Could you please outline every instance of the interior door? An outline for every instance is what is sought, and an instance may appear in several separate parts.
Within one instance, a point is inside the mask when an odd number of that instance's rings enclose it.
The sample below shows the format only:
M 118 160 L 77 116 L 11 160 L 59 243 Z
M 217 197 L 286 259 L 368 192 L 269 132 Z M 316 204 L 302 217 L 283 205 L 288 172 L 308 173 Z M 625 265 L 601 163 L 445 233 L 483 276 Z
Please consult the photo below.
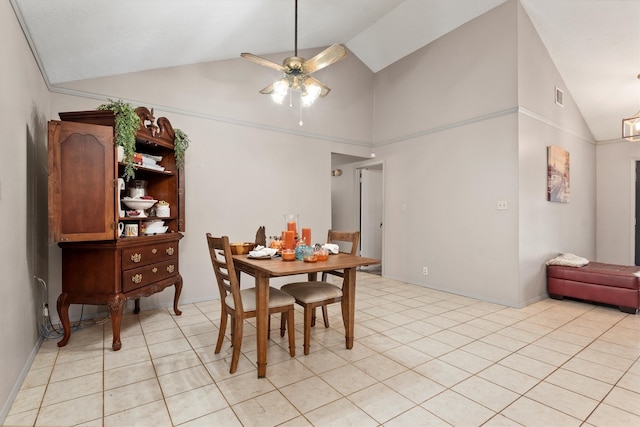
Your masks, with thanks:
M 382 259 L 383 200 L 383 176 L 382 169 L 366 168 L 360 169 L 360 229 L 361 233 L 360 254 L 365 257 Z
M 116 164 L 113 131 L 111 127 L 63 121 L 50 121 L 48 137 L 49 209 L 49 229 L 50 241 L 87 241 L 111 240 L 116 238 L 115 224 L 116 200 L 115 170 Z

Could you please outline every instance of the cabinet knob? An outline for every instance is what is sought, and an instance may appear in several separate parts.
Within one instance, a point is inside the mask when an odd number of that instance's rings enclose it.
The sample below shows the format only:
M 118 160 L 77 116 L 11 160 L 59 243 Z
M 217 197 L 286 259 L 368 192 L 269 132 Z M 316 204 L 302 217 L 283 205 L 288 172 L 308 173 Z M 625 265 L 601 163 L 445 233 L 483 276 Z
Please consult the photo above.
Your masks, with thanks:
M 158 270 L 155 266 L 152 270 L 153 273 L 157 273 Z
M 153 248 L 151 252 L 153 253 L 151 254 L 156 254 L 157 253 L 157 249 L 155 248 Z
M 141 262 L 141 258 L 142 258 L 141 254 L 137 253 L 131 255 L 131 261 L 135 263 L 137 263 Z
M 173 255 L 174 253 L 174 248 L 172 247 L 168 247 L 166 250 L 166 254 L 169 255 Z
M 175 266 L 171 264 L 172 265 L 168 265 L 166 269 L 168 273 L 173 273 L 175 270 Z
M 136 284 L 137 284 L 141 283 L 142 279 L 142 274 L 137 274 L 133 276 L 132 275 L 131 281 Z

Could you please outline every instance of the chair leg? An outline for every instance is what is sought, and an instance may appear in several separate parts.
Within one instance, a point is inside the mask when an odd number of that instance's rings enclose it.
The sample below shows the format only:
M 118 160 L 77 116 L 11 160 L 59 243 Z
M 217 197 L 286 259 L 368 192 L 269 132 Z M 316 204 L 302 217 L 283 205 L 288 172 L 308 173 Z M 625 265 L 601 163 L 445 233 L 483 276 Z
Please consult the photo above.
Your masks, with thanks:
M 288 333 L 289 344 L 290 356 L 293 357 L 295 356 L 295 337 L 294 316 L 294 308 L 288 310 L 287 315 L 288 313 L 287 323 L 289 324 Z M 282 335 L 284 332 L 282 329 L 281 331 Z M 283 315 L 283 321 L 284 319 L 284 312 Z
M 233 348 L 231 365 L 230 369 L 230 373 L 234 373 L 237 369 L 239 358 L 242 340 L 243 332 L 243 323 L 244 323 L 242 319 L 232 319 L 232 323 L 236 324 L 235 325 L 232 342 Z
M 326 304 L 322 306 L 322 310 L 325 328 L 329 328 L 329 320 L 327 306 Z
M 309 354 L 310 342 L 310 331 L 312 316 L 314 309 L 308 306 L 304 306 L 304 343 L 303 347 L 305 356 Z
M 231 342 L 231 346 L 233 346 L 235 330 L 236 328 L 235 324 L 236 322 L 236 318 L 232 316 L 231 317 L 231 325 L 230 332 Z
M 287 317 L 284 315 L 287 313 L 283 312 L 281 314 L 280 332 L 280 336 L 283 337 L 284 337 L 284 335 L 286 328 Z M 294 326 L 290 325 L 289 324 L 290 328 Z
M 221 348 L 223 342 L 226 329 L 226 327 L 228 315 L 223 311 L 221 315 L 221 318 L 219 332 L 216 346 L 214 354 L 218 354 L 220 352 Z
M 314 307 L 311 309 L 312 313 L 311 318 L 311 322 L 310 326 L 313 327 L 315 326 L 316 322 L 316 307 Z

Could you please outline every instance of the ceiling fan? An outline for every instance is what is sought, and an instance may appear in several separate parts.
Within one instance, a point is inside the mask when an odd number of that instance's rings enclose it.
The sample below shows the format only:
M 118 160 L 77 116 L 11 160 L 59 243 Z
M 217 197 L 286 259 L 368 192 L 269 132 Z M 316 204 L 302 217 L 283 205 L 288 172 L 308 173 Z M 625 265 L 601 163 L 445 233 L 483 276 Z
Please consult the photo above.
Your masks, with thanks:
M 295 28 L 294 55 L 286 58 L 281 65 L 250 53 L 240 53 L 242 57 L 263 66 L 275 69 L 284 73 L 284 77 L 269 85 L 259 92 L 263 94 L 270 94 L 277 103 L 281 104 L 290 89 L 300 91 L 301 95 L 301 106 L 310 106 L 319 96 L 323 97 L 327 95 L 331 89 L 310 75 L 340 60 L 346 56 L 346 50 L 342 45 L 334 44 L 308 60 L 298 56 L 297 41 L 297 30 L 298 24 L 297 19 L 298 1 L 295 0 Z

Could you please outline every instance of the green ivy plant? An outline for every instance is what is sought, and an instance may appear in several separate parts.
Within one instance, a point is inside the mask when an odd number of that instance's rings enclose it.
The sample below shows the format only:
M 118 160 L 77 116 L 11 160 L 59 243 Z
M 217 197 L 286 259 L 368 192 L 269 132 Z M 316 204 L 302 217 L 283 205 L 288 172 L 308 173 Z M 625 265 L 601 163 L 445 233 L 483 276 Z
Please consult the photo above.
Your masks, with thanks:
M 108 99 L 109 102 L 99 106 L 97 110 L 111 110 L 115 115 L 115 122 L 116 144 L 123 147 L 124 151 L 124 157 L 123 161 L 125 165 L 123 177 L 128 181 L 135 176 L 135 166 L 134 159 L 136 140 L 136 133 L 141 126 L 141 122 L 132 105 L 121 100 L 116 100 Z
M 188 135 L 181 130 L 176 128 L 175 130 L 174 145 L 174 149 L 176 164 L 180 170 L 184 165 L 184 156 L 190 142 Z

